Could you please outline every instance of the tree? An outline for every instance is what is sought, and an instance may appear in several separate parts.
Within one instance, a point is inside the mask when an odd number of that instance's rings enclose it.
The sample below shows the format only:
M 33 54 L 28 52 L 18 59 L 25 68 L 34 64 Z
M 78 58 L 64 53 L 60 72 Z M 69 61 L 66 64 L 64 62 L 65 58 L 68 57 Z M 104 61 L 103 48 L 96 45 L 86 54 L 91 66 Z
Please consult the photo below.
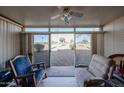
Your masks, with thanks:
M 35 44 L 34 47 L 36 48 L 37 52 L 40 52 L 44 47 L 44 45 L 40 44 Z
M 62 37 L 58 40 L 62 43 L 65 43 L 65 39 L 66 38 Z
M 82 40 L 83 43 L 86 44 L 88 43 L 88 40 Z

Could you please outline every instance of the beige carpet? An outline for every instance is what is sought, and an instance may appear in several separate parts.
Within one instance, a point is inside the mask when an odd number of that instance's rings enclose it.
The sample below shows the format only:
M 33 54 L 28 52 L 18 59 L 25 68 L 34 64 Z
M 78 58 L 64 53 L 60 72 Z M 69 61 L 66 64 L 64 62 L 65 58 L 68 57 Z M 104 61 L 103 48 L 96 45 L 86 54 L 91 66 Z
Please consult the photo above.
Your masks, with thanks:
M 72 66 L 53 66 L 55 67 L 51 66 L 53 67 L 47 69 L 47 72 L 48 78 L 45 79 L 41 81 L 39 87 L 78 87 L 77 82 L 75 76 L 75 68 Z
M 74 77 L 75 75 L 75 70 L 74 66 L 53 66 L 47 69 L 47 75 L 50 77 Z
M 49 77 L 47 78 L 42 81 L 41 82 L 39 86 L 40 87 L 78 87 L 76 80 L 76 78 L 74 77 Z

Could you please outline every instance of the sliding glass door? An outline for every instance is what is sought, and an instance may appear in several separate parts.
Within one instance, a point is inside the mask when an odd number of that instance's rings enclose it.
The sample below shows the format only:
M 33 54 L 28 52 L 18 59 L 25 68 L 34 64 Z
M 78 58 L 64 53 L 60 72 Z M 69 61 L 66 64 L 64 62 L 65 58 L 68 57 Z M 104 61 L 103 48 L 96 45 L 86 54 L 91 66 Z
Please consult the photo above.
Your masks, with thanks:
M 92 55 L 91 46 L 91 34 L 75 34 L 75 39 L 76 43 L 75 41 L 76 45 L 75 53 L 76 57 L 75 64 L 77 66 L 84 65 L 88 65 L 91 59 L 91 53 Z
M 49 58 L 50 60 L 49 55 L 49 35 L 33 35 L 34 38 L 33 43 L 33 55 L 34 63 L 45 62 L 46 64 L 46 66 L 50 66 L 50 63 Z
M 76 66 L 85 65 L 89 65 L 89 63 L 91 59 L 92 52 L 91 41 L 91 34 L 65 34 L 60 33 L 62 34 L 50 34 L 50 38 L 48 34 L 40 35 L 33 35 L 34 38 L 33 43 L 33 62 L 37 63 L 42 62 L 46 62 L 46 65 L 49 66 Z
M 74 43 L 74 34 L 64 34 L 60 33 L 62 34 L 51 34 L 51 56 L 50 58 L 51 66 L 74 66 L 75 58 Z

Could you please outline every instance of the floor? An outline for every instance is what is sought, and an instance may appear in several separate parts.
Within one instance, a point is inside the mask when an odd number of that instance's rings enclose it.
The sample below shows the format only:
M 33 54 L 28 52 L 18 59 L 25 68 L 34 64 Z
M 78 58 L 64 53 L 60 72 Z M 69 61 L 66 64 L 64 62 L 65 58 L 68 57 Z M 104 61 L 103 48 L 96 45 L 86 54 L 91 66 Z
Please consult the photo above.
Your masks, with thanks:
M 75 76 L 75 68 L 71 66 L 67 66 L 63 67 L 58 66 L 56 67 L 52 67 L 48 69 L 47 70 L 48 78 L 45 79 L 41 81 L 40 85 L 38 86 L 41 87 L 78 87 L 77 82 Z
M 40 87 L 79 87 L 77 85 L 76 78 L 74 77 L 48 77 L 48 78 L 42 81 L 41 82 L 39 86 Z
M 50 77 L 74 77 L 75 75 L 75 67 L 73 66 L 53 66 L 47 69 L 47 75 Z

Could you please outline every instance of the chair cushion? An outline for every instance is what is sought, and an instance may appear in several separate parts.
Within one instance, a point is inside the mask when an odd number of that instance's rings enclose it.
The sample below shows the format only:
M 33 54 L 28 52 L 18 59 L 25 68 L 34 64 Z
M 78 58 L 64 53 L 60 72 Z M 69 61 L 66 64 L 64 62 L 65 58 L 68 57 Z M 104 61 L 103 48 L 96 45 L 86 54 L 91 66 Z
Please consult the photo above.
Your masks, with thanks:
M 22 76 L 27 73 L 31 71 L 32 71 L 32 69 L 29 62 L 27 57 L 25 56 L 21 57 L 20 57 L 14 60 L 13 64 L 15 69 L 18 76 Z
M 88 68 L 89 71 L 97 77 L 103 77 L 107 74 L 108 68 L 109 70 L 110 59 L 107 58 L 102 56 L 97 55 L 93 55 L 91 62 Z
M 84 85 L 84 83 L 87 79 L 88 81 L 91 77 L 95 77 L 87 70 L 89 68 L 76 68 L 76 69 L 75 73 L 78 86 L 83 87 Z
M 44 69 L 43 71 L 43 69 L 38 69 L 34 71 L 35 78 L 36 82 L 40 82 L 39 81 L 41 78 L 43 74 Z M 30 76 L 28 79 L 28 85 L 31 86 L 33 82 L 32 78 Z
M 43 74 L 44 69 L 43 71 L 43 69 L 39 69 L 35 70 L 35 75 L 36 81 L 39 81 L 41 78 Z

